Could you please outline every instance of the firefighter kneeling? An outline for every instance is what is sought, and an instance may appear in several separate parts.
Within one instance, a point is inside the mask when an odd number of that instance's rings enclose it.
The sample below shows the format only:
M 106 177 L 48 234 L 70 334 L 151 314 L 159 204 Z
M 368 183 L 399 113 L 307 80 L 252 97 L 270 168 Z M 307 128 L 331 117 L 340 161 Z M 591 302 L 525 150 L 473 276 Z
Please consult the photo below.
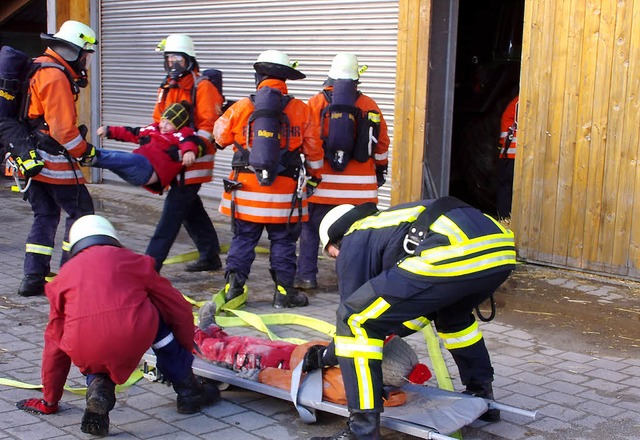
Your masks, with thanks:
M 123 248 L 111 223 L 98 215 L 87 215 L 78 219 L 70 228 L 71 259 L 62 268 L 54 280 L 46 285 L 46 294 L 50 304 L 50 315 L 45 334 L 42 368 L 43 398 L 31 398 L 17 403 L 19 409 L 38 414 L 51 414 L 58 411 L 58 404 L 63 394 L 64 386 L 72 362 L 85 375 L 87 384 L 86 407 L 81 424 L 82 432 L 97 435 L 107 435 L 109 426 L 109 413 L 116 403 L 115 384 L 123 384 L 137 368 L 141 357 L 151 347 L 156 355 L 158 368 L 171 383 L 177 394 L 177 412 L 183 414 L 191 414 L 219 399 L 219 390 L 214 384 L 201 382 L 192 373 L 194 329 L 191 306 L 167 279 L 158 275 L 154 268 L 154 259 Z
M 434 321 L 439 334 L 457 365 L 466 393 L 493 400 L 493 368 L 481 333 L 472 313 L 473 309 L 492 295 L 507 278 L 516 265 L 513 233 L 478 210 L 452 197 L 406 204 L 373 214 L 374 207 L 341 205 L 332 209 L 321 221 L 320 231 L 324 252 L 337 260 L 336 265 L 341 293 L 341 303 L 337 311 L 337 333 L 329 347 L 305 357 L 304 371 L 339 363 L 344 381 L 350 413 L 347 429 L 333 437 L 324 437 L 319 439 L 378 439 L 383 400 L 382 364 L 384 339 L 390 334 L 407 335 Z M 491 408 L 479 418 L 489 421 L 499 421 L 499 411 Z

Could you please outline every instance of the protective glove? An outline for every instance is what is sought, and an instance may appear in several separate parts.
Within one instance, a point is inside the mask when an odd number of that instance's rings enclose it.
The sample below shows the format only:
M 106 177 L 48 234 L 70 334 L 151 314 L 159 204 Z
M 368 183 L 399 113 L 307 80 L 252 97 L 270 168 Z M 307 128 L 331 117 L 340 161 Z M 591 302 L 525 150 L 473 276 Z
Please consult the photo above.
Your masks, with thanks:
M 387 168 L 385 167 L 376 167 L 376 176 L 377 184 L 378 188 L 379 188 L 385 184 L 386 180 L 386 176 Z
M 58 403 L 48 404 L 44 399 L 40 398 L 30 398 L 32 399 L 21 400 L 16 404 L 17 408 L 31 413 L 48 415 L 58 412 Z
M 318 186 L 321 182 L 323 178 L 310 177 L 306 182 L 306 192 L 307 198 L 311 197 L 314 193 Z
M 87 146 L 85 151 L 83 155 L 76 160 L 83 166 L 91 166 L 95 164 L 98 160 L 98 156 L 97 149 L 91 144 L 87 142 Z
M 323 356 L 325 352 L 327 347 L 323 345 L 314 345 L 309 348 L 303 359 L 302 371 L 306 373 L 320 368 L 324 367 Z

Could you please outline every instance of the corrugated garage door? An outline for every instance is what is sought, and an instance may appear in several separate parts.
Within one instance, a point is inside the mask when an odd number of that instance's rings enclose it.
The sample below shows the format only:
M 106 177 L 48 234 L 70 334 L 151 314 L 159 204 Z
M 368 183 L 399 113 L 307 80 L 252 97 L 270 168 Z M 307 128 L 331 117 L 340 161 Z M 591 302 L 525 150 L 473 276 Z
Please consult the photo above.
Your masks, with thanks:
M 288 81 L 290 93 L 304 100 L 321 90 L 333 56 L 342 51 L 354 52 L 369 68 L 363 76 L 360 89 L 378 102 L 393 134 L 393 108 L 394 104 L 398 6 L 398 0 L 288 1 L 259 0 L 243 1 L 216 1 L 102 0 L 100 21 L 102 125 L 143 125 L 150 121 L 158 86 L 164 77 L 162 53 L 154 51 L 157 43 L 171 33 L 187 33 L 193 37 L 201 69 L 216 68 L 224 72 L 224 93 L 228 99 L 237 100 L 255 91 L 252 65 L 260 52 L 266 49 L 278 49 L 288 53 L 291 58 L 299 60 L 299 69 L 308 76 L 303 81 Z M 217 153 L 214 184 L 205 185 L 202 193 L 219 197 L 222 188 L 221 180 L 230 170 L 231 150 Z M 388 183 L 381 191 L 381 205 L 388 205 L 390 189 Z M 130 145 L 109 141 L 103 144 L 107 148 L 132 149 Z M 118 179 L 112 173 L 104 172 L 104 179 Z

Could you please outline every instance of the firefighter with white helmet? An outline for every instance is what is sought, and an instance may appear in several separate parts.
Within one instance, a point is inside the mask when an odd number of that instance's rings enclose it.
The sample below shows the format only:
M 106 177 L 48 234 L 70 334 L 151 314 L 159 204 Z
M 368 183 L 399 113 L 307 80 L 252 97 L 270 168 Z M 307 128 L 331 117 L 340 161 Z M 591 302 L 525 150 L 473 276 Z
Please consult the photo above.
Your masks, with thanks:
M 265 228 L 270 241 L 270 269 L 276 286 L 272 305 L 277 308 L 302 307 L 308 304 L 308 298 L 293 287 L 296 268 L 296 242 L 299 235 L 299 225 L 307 219 L 307 200 L 299 194 L 302 167 L 306 167 L 306 172 L 318 178 L 323 159 L 318 127 L 310 116 L 310 109 L 304 102 L 289 95 L 286 80 L 302 79 L 306 76 L 296 69 L 286 53 L 275 50 L 267 50 L 259 54 L 254 64 L 256 93 L 233 104 L 214 125 L 215 142 L 224 148 L 232 144 L 235 152 L 230 173 L 220 206 L 220 212 L 231 217 L 234 233 L 227 256 L 225 275 L 227 282 L 224 289 L 227 302 L 245 293 L 247 280 L 255 257 L 255 248 Z M 301 160 L 301 152 L 305 157 L 305 165 Z
M 453 197 L 443 198 L 403 204 L 378 213 L 372 205 L 340 206 L 333 208 L 322 221 L 320 226 L 325 252 L 335 257 L 341 297 L 341 302 L 337 312 L 337 331 L 333 342 L 324 350 L 317 350 L 306 357 L 302 368 L 306 371 L 339 363 L 344 381 L 350 413 L 347 429 L 336 436 L 321 439 L 378 439 L 382 396 L 382 349 L 385 338 L 391 334 L 404 336 L 419 330 L 433 320 L 440 336 L 457 365 L 466 393 L 493 400 L 493 370 L 488 352 L 472 310 L 488 298 L 507 278 L 516 265 L 513 233 L 482 212 Z M 486 421 L 498 421 L 500 416 L 498 409 L 490 409 L 479 418 Z
M 300 249 L 297 261 L 296 287 L 304 289 L 316 289 L 318 268 L 317 264 L 319 239 L 318 230 L 320 221 L 333 207 L 344 204 L 378 203 L 378 188 L 384 183 L 388 162 L 388 150 L 390 142 L 386 123 L 379 107 L 373 99 L 358 90 L 360 76 L 367 66 L 360 66 L 357 55 L 350 53 L 338 53 L 334 57 L 322 91 L 309 99 L 308 104 L 311 109 L 311 116 L 320 127 L 325 159 L 322 171 L 322 180 L 316 183 L 312 180 L 308 183 L 309 207 L 309 221 L 303 224 L 300 239 Z
M 49 322 L 46 329 L 42 365 L 43 397 L 21 400 L 17 405 L 22 410 L 40 414 L 51 414 L 58 411 L 58 403 L 62 397 L 66 380 L 72 363 L 85 375 L 87 384 L 86 405 L 81 424 L 82 432 L 97 435 L 107 435 L 109 427 L 109 414 L 116 402 L 115 385 L 125 383 L 138 366 L 140 358 L 151 346 L 157 357 L 157 366 L 171 383 L 177 394 L 177 411 L 183 414 L 192 414 L 220 398 L 218 388 L 212 384 L 204 384 L 192 374 L 194 328 L 191 306 L 175 288 L 155 271 L 153 258 L 136 253 L 123 247 L 113 226 L 106 218 L 96 215 L 86 215 L 75 221 L 70 232 L 70 251 L 72 257 L 46 289 L 46 294 L 50 304 Z
M 76 161 L 82 162 L 93 158 L 96 150 L 84 137 L 77 125 L 78 119 L 76 100 L 80 90 L 88 85 L 87 69 L 98 42 L 92 28 L 80 22 L 70 20 L 65 22 L 55 34 L 41 34 L 41 38 L 47 48 L 43 55 L 36 58 L 33 63 L 40 66 L 31 77 L 25 107 L 29 128 L 41 135 L 49 135 L 65 154 L 54 154 L 37 149 L 44 162 L 44 166 L 40 173 L 32 177 L 27 196 L 34 214 L 32 227 L 27 239 L 24 266 L 24 276 L 17 293 L 22 296 L 44 295 L 45 278 L 49 273 L 51 260 L 54 250 L 56 232 L 62 210 L 66 211 L 65 231 L 62 243 L 62 253 L 61 266 L 68 260 L 68 235 L 70 226 L 77 218 L 94 212 L 93 201 L 85 185 L 85 179 Z
M 162 214 L 155 231 L 145 251 L 156 260 L 156 270 L 160 271 L 183 224 L 200 255 L 197 261 L 186 266 L 185 270 L 192 272 L 216 270 L 222 268 L 219 240 L 215 229 L 198 193 L 203 183 L 212 182 L 216 149 L 213 144 L 212 132 L 214 124 L 221 114 L 224 99 L 216 86 L 201 75 L 192 38 L 185 34 L 172 34 L 159 43 L 156 50 L 163 53 L 166 76 L 158 91 L 157 99 L 153 114 L 154 123 L 160 122 L 162 115 L 171 105 L 185 101 L 191 106 L 190 126 L 196 131 L 203 153 L 174 180 L 165 199 Z

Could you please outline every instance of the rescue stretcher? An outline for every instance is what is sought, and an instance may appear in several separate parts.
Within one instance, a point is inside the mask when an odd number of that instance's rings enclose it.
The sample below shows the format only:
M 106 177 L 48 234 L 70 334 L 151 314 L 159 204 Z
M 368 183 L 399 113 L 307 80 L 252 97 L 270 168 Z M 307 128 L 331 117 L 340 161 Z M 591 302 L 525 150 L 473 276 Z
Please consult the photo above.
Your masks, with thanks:
M 420 438 L 440 440 L 454 440 L 455 438 L 448 435 L 473 422 L 488 409 L 493 408 L 535 419 L 536 413 L 500 403 L 445 390 L 430 386 L 407 384 L 401 388 L 407 394 L 407 403 L 401 406 L 385 408 L 381 416 L 381 426 Z M 298 380 L 292 380 L 292 390 L 288 392 L 280 388 L 240 377 L 235 371 L 218 366 L 196 357 L 193 364 L 193 370 L 196 375 L 294 403 L 303 421 L 307 423 L 315 423 L 315 411 L 319 410 L 345 417 L 349 416 L 348 407 L 322 400 L 322 380 L 319 369 L 309 374 L 300 382 L 300 365 L 294 371 L 294 377 Z M 155 373 L 156 358 L 152 351 L 148 351 L 143 357 L 143 370 L 146 378 L 153 381 L 158 379 Z

